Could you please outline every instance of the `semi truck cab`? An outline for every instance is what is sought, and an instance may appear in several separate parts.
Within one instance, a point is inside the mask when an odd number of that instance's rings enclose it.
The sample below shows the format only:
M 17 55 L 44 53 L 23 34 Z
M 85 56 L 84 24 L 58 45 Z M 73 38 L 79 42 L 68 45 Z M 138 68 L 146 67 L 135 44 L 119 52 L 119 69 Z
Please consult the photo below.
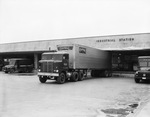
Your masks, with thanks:
M 68 71 L 69 67 L 69 54 L 65 52 L 50 52 L 48 53 L 43 53 L 42 55 L 42 59 L 39 61 L 40 65 L 39 71 L 38 74 L 39 78 L 42 83 L 46 82 L 47 79 L 53 79 L 57 80 L 58 76 L 59 78 L 60 73 L 65 72 L 63 71 Z M 64 80 L 63 78 L 62 80 Z
M 136 83 L 140 83 L 139 82 L 144 80 L 145 81 L 150 81 L 150 56 L 141 56 L 139 57 L 138 58 L 138 62 L 139 66 L 138 67 L 138 71 L 136 71 L 134 78 Z

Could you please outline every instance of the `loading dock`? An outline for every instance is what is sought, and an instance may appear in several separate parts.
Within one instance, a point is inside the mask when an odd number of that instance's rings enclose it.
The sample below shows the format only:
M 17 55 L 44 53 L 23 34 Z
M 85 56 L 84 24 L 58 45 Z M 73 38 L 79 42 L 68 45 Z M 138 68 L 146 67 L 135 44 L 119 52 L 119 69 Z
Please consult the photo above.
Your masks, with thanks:
M 34 70 L 37 70 L 38 68 L 38 62 L 41 58 L 41 54 L 42 52 L 37 53 L 25 52 L 11 52 L 9 53 L 4 53 L 0 54 L 1 58 L 2 63 L 3 61 L 3 66 L 7 64 L 8 64 L 8 60 L 12 58 L 26 58 L 31 60 L 34 66 Z
M 110 51 L 112 54 L 112 66 L 113 70 L 124 71 L 136 71 L 137 69 L 137 60 L 138 56 L 150 56 L 150 33 L 140 33 L 136 34 L 131 34 L 119 35 L 99 36 L 88 37 L 74 38 L 64 39 L 50 40 L 36 41 L 24 42 L 12 43 L 0 44 L 0 58 L 3 62 L 4 59 L 18 57 L 24 57 L 31 58 L 33 61 L 35 70 L 39 69 L 38 68 L 38 62 L 41 58 L 41 54 L 44 52 L 47 52 L 51 50 L 56 50 L 57 45 L 66 44 L 79 44 L 95 48 L 100 49 L 107 51 Z
M 132 50 L 128 51 L 130 50 L 126 51 L 113 51 L 112 54 L 112 62 L 113 70 L 116 71 L 137 71 L 138 67 L 137 69 L 138 65 L 138 57 L 141 56 L 150 56 L 150 50 L 148 49 L 146 50 Z

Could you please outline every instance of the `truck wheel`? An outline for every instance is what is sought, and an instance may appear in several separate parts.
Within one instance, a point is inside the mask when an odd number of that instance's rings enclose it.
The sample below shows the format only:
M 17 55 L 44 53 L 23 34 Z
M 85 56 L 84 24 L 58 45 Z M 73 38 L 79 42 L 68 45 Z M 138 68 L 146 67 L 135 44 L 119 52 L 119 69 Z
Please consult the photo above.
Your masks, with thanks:
M 8 71 L 5 71 L 5 73 L 8 73 Z
M 94 77 L 95 77 L 95 71 L 93 69 L 91 72 L 91 76 Z
M 23 71 L 26 73 L 29 73 L 29 68 L 27 68 Z
M 140 82 L 140 79 L 135 79 L 135 82 L 138 83 Z
M 16 71 L 14 69 L 10 69 L 10 73 L 14 73 Z
M 41 77 L 43 76 L 39 76 L 39 79 L 41 83 L 45 83 L 47 81 L 47 77 L 45 76 Z
M 109 75 L 109 77 L 112 77 L 112 72 L 110 70 Z
M 56 81 L 57 81 L 57 83 L 61 84 L 65 83 L 66 77 L 65 73 L 60 73 L 60 74 Z
M 99 77 L 100 75 L 98 70 L 92 70 L 91 72 L 91 76 L 94 77 Z
M 106 69 L 104 72 L 104 76 L 107 77 L 109 77 L 109 73 Z
M 81 81 L 84 79 L 83 74 L 83 72 L 79 72 L 79 76 L 78 80 Z
M 78 72 L 73 72 L 71 79 L 71 81 L 76 82 L 78 81 L 79 77 L 79 76 Z

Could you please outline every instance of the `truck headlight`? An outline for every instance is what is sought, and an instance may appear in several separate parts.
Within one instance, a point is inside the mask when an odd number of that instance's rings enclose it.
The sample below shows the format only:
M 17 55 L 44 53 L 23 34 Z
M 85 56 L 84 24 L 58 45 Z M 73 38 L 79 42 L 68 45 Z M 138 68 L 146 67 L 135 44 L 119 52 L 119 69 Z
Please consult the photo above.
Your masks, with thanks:
M 138 71 L 136 71 L 135 74 L 135 76 L 138 76 Z
M 53 71 L 58 73 L 59 71 L 60 70 L 55 70 Z
M 67 77 L 69 77 L 70 78 L 72 74 L 69 72 L 67 73 Z
M 38 72 L 42 71 L 40 70 L 42 69 L 38 69 Z

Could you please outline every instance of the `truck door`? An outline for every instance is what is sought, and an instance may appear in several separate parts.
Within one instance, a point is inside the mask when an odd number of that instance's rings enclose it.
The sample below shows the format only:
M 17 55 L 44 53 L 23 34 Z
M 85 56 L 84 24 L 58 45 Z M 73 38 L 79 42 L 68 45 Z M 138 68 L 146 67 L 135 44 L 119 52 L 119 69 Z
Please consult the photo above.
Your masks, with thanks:
M 63 64 L 63 69 L 67 70 L 68 68 L 69 70 L 69 55 L 68 54 L 64 54 L 63 57 L 63 62 L 62 60 Z

